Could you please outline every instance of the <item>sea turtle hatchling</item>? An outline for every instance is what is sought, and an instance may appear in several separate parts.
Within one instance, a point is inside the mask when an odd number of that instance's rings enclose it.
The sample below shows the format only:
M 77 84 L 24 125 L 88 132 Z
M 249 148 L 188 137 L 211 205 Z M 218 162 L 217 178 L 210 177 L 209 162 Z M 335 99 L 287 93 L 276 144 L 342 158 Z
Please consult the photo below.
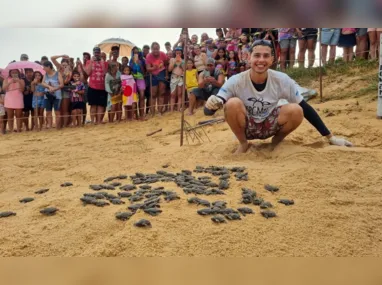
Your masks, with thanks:
M 41 189 L 35 192 L 33 193 L 38 194 L 43 194 L 49 191 L 49 189 Z
M 63 183 L 59 186 L 63 187 L 66 187 L 73 186 L 73 183 L 69 182 L 64 182 L 66 183 Z
M 160 214 L 161 212 L 162 214 L 162 210 L 157 208 L 148 208 L 144 209 L 144 212 L 152 216 L 156 216 Z
M 45 208 L 39 211 L 41 212 L 39 213 L 49 216 L 55 215 L 58 210 L 57 208 L 53 207 L 47 207 L 49 208 Z
M 128 208 L 130 211 L 135 212 L 139 209 L 140 209 L 145 205 L 143 204 L 132 204 L 134 205 L 129 205 Z
M 111 185 L 105 184 L 100 184 L 102 185 L 98 185 L 102 187 L 102 189 L 107 190 L 115 190 L 115 187 Z
M 265 201 L 261 198 L 257 197 L 253 199 L 253 205 L 259 206 Z
M 129 191 L 137 189 L 138 188 L 134 185 L 131 185 L 127 184 L 129 185 L 124 185 L 118 188 L 121 190 L 128 191 Z
M 168 195 L 167 194 L 164 198 L 164 200 L 168 202 L 179 199 L 181 198 L 175 193 L 172 194 Z
M 216 213 L 216 211 L 210 208 L 205 208 L 197 210 L 197 213 L 200 215 L 212 215 Z
M 226 208 L 226 206 L 227 202 L 223 201 L 216 201 L 212 203 L 212 207 L 220 208 L 221 209 Z
M 128 198 L 132 196 L 132 193 L 130 192 L 125 191 L 121 192 L 118 192 L 118 196 L 122 198 Z
M 103 187 L 99 185 L 89 185 L 89 188 L 95 191 L 98 191 L 103 189 Z
M 148 190 L 152 188 L 152 186 L 148 185 L 140 185 L 139 188 L 143 189 Z
M 241 220 L 241 218 L 240 214 L 236 213 L 229 213 L 224 215 L 226 219 L 231 220 Z
M 84 205 L 91 204 L 95 204 L 95 203 L 97 200 L 93 197 L 87 196 L 83 196 L 85 197 L 81 197 L 80 199 L 83 203 Z
M 210 207 L 211 205 L 211 203 L 209 201 L 201 199 L 200 198 L 197 204 L 200 205 L 202 205 L 206 207 Z
M 107 177 L 104 181 L 105 183 L 110 182 L 118 178 L 114 176 L 111 177 Z
M 0 212 L 0 218 L 3 218 L 12 216 L 16 216 L 16 213 L 11 211 L 7 211 L 3 212 Z
M 232 170 L 230 171 L 235 172 L 244 172 L 246 168 L 244 167 L 234 167 L 230 169 Z
M 129 178 L 128 177 L 127 175 L 126 175 L 120 175 L 115 178 L 122 180 Z
M 224 190 L 228 189 L 229 187 L 229 181 L 227 180 L 221 180 L 219 184 L 219 189 Z
M 221 180 L 225 180 L 230 179 L 230 174 L 224 174 L 220 176 L 219 179 Z
M 84 193 L 83 195 L 86 197 L 91 197 L 97 199 L 104 199 L 106 196 L 100 192 L 96 192 L 98 193 Z
M 118 198 L 113 198 L 115 199 L 109 199 L 110 203 L 114 204 L 115 205 L 125 204 L 125 202 Z
M 123 184 L 119 182 L 114 182 L 109 184 L 112 186 L 115 187 L 121 186 Z
M 252 214 L 255 212 L 250 208 L 246 207 L 242 207 L 237 209 L 243 216 L 246 216 L 246 214 Z
M 281 199 L 277 202 L 283 204 L 287 206 L 292 205 L 294 205 L 294 200 L 286 199 Z
M 222 216 L 214 216 L 210 218 L 212 219 L 211 220 L 215 223 L 226 223 L 226 219 Z
M 261 209 L 266 209 L 271 208 L 274 206 L 269 202 L 264 201 L 264 202 L 261 203 L 260 206 Z
M 275 212 L 268 210 L 264 211 L 261 211 L 261 215 L 266 218 L 269 219 L 267 218 L 272 218 L 277 216 Z
M 103 200 L 95 200 L 95 202 L 93 204 L 98 207 L 102 207 L 110 205 L 109 203 Z
M 21 203 L 28 203 L 34 201 L 34 198 L 29 197 L 25 197 L 27 198 L 24 198 L 18 201 Z
M 144 197 L 140 195 L 134 195 L 128 198 L 130 202 L 135 202 L 140 201 L 144 199 Z
M 135 214 L 131 212 L 119 212 L 115 214 L 116 219 L 123 220 L 121 221 L 126 221 L 130 219 L 130 218 Z
M 279 191 L 279 187 L 270 185 L 269 184 L 265 184 L 267 185 L 264 185 L 264 189 L 273 193 Z
M 152 226 L 150 222 L 151 221 L 149 221 L 145 219 L 142 219 L 140 220 L 134 224 L 134 226 L 139 227 L 149 227 L 151 228 Z
M 192 197 L 188 199 L 187 198 L 188 203 L 193 204 L 198 204 L 201 199 L 197 197 Z

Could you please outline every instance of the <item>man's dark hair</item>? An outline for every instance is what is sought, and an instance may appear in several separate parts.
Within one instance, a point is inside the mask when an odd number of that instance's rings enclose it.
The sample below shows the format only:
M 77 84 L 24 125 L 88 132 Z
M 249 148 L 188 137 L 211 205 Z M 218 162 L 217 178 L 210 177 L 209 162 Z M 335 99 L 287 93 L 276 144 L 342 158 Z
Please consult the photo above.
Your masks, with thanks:
M 149 45 L 145 45 L 144 44 L 143 49 L 148 48 L 146 49 L 150 49 L 150 46 Z
M 160 46 L 161 45 L 157 42 L 153 42 L 151 45 L 151 49 L 152 49 L 154 45 L 158 45 L 159 48 Z
M 166 46 L 171 46 L 171 43 L 170 42 L 166 42 L 165 45 Z
M 51 67 L 49 68 L 53 69 L 53 65 L 52 62 L 48 61 L 45 61 L 43 64 L 44 67 Z
M 275 54 L 274 48 L 272 43 L 271 41 L 260 39 L 262 40 L 256 40 L 251 46 L 249 50 L 250 55 L 253 51 L 254 47 L 259 46 L 266 46 L 270 48 L 271 48 L 271 55 L 274 56 Z

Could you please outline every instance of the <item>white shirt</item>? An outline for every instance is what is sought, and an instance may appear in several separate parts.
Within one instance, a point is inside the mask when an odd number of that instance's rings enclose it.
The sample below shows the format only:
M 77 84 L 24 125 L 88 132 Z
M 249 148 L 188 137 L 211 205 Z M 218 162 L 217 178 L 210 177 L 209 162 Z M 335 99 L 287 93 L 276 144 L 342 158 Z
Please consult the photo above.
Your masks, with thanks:
M 284 99 L 291 103 L 295 103 L 299 104 L 303 99 L 303 98 L 299 91 L 299 87 L 294 80 L 284 73 L 272 70 L 268 70 L 268 76 L 265 89 L 259 92 L 255 88 L 250 78 L 251 69 L 231 77 L 220 89 L 217 96 L 224 98 L 227 102 L 231 97 L 236 97 L 242 100 L 246 108 L 248 116 L 253 117 L 256 123 L 260 123 L 264 121 L 278 105 L 279 100 Z

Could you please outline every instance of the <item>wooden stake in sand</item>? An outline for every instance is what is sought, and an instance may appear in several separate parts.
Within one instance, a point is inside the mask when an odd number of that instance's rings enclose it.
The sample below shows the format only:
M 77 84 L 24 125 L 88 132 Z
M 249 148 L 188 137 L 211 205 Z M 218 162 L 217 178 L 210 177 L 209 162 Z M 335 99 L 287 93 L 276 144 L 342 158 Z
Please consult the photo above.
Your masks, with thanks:
M 150 109 L 149 107 L 151 113 L 153 113 L 150 115 L 154 116 L 155 110 L 155 104 L 153 105 L 152 86 L 152 75 L 150 72 L 150 105 L 149 103 L 150 107 Z
M 148 133 L 147 136 L 151 136 L 157 133 L 162 131 L 162 129 L 158 129 L 158 130 Z
M 320 101 L 323 102 L 323 94 L 322 77 L 322 66 L 321 68 L 322 60 L 322 51 L 321 42 L 322 32 L 322 28 L 319 28 L 320 39 L 319 42 L 319 51 L 320 49 L 319 56 L 319 72 L 320 90 Z
M 180 146 L 183 146 L 184 134 L 184 121 L 185 103 L 185 99 L 186 81 L 186 62 L 185 60 L 184 69 L 183 79 L 182 94 L 182 99 L 181 106 L 182 110 L 181 117 L 181 131 L 180 142 Z M 187 46 L 188 34 L 184 34 L 185 36 L 184 35 L 183 53 L 185 59 L 187 56 Z

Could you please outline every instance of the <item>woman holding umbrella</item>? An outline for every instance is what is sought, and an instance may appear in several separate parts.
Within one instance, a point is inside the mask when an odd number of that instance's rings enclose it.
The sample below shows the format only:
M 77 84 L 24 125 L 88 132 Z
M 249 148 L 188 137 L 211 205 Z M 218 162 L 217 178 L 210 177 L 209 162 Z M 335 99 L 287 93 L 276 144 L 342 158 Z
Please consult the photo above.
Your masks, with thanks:
M 21 118 L 22 116 L 24 105 L 23 92 L 25 87 L 25 83 L 21 78 L 21 72 L 17 69 L 12 69 L 14 70 L 9 70 L 9 74 L 8 78 L 5 78 L 3 84 L 3 89 L 6 93 L 5 92 L 4 106 L 6 110 L 7 114 L 9 131 L 13 132 L 14 126 L 14 116 L 16 116 L 16 120 L 17 132 L 21 132 L 22 122 Z

